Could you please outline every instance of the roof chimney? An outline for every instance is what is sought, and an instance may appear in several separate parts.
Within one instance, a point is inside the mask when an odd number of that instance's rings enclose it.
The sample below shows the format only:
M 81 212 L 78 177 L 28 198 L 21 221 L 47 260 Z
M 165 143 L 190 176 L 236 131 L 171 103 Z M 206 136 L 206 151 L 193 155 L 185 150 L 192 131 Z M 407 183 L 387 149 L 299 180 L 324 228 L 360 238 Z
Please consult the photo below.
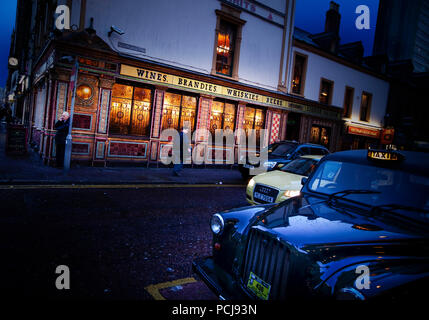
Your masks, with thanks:
M 315 34 L 310 37 L 323 48 L 335 54 L 337 53 L 339 42 L 340 41 L 339 34 L 340 22 L 341 16 L 339 12 L 339 5 L 331 0 L 329 9 L 326 13 L 325 28 L 323 33 Z
M 341 16 L 339 13 L 339 4 L 335 3 L 336 2 L 331 1 L 329 10 L 326 13 L 325 28 L 324 32 L 332 32 L 338 35 L 339 33 L 340 22 Z

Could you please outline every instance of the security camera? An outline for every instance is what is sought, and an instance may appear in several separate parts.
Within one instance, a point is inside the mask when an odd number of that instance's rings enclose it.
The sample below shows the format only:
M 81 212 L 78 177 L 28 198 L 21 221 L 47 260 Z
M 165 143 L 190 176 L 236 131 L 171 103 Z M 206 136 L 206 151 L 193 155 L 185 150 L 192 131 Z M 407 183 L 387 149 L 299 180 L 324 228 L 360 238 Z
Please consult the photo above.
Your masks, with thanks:
M 123 35 L 124 33 L 124 31 L 123 31 L 117 27 L 113 25 L 110 28 L 110 30 L 108 34 L 109 38 L 113 32 L 118 33 L 116 34 Z

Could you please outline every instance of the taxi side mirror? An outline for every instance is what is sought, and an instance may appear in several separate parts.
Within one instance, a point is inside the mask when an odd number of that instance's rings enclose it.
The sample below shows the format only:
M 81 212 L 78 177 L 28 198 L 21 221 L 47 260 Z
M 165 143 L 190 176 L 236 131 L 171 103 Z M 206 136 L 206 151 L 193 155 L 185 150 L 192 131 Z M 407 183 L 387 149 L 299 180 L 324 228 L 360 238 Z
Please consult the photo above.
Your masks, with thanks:
M 303 177 L 301 180 L 301 185 L 303 185 L 307 182 L 308 178 L 307 177 Z

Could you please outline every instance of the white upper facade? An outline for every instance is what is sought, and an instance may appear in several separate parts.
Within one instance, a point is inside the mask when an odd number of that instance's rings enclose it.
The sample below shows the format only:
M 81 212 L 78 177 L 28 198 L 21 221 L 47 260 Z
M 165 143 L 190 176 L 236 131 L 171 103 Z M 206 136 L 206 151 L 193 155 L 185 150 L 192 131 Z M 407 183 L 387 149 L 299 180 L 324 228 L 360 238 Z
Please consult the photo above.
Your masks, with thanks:
M 345 120 L 353 124 L 362 125 L 378 128 L 383 128 L 384 117 L 388 100 L 389 86 L 389 82 L 381 77 L 374 75 L 370 72 L 361 71 L 362 68 L 355 68 L 350 65 L 333 60 L 319 54 L 311 50 L 307 50 L 294 46 L 292 47 L 292 62 L 296 52 L 307 58 L 306 70 L 303 81 L 304 84 L 302 97 L 310 100 L 319 101 L 319 97 L 321 89 L 321 84 L 322 78 L 332 82 L 332 96 L 330 105 L 341 108 L 344 108 L 346 87 L 353 88 L 352 106 L 349 115 L 344 117 Z M 360 118 L 362 94 L 365 92 L 371 95 L 370 109 L 368 119 L 368 121 L 362 121 Z M 288 85 L 289 93 L 292 93 L 291 85 Z M 293 67 L 290 72 L 290 77 L 292 77 Z
M 286 78 L 291 45 L 291 36 L 295 0 L 264 0 L 256 2 L 244 0 L 125 0 L 73 0 L 71 11 L 71 25 L 80 26 L 81 17 L 81 3 L 86 3 L 84 16 L 85 28 L 89 26 L 91 17 L 93 20 L 93 26 L 99 36 L 116 51 L 183 69 L 213 76 L 214 51 L 216 47 L 217 10 L 222 10 L 222 6 L 230 4 L 240 11 L 239 17 L 244 23 L 241 30 L 241 42 L 238 59 L 238 73 L 234 81 L 270 90 L 277 91 L 279 84 L 287 82 Z M 115 32 L 108 35 L 112 25 L 125 32 L 121 35 Z

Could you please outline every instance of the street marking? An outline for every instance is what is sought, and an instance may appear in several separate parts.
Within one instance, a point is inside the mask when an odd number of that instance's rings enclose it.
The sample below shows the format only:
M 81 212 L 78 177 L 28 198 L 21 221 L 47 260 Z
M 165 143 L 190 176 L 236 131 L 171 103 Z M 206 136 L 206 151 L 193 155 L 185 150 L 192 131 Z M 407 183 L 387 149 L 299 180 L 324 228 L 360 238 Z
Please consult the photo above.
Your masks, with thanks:
M 185 278 L 167 282 L 161 283 L 154 285 L 150 285 L 144 288 L 155 300 L 167 300 L 160 294 L 160 290 L 181 285 L 198 282 L 195 278 L 191 277 L 187 278 Z
M 234 184 L 134 184 L 114 185 L 110 184 L 102 185 L 89 185 L 81 184 L 83 185 L 73 184 L 67 184 L 65 185 L 0 185 L 0 190 L 13 190 L 36 189 L 134 189 L 157 188 L 211 188 L 215 187 L 226 188 L 243 187 L 246 185 Z

